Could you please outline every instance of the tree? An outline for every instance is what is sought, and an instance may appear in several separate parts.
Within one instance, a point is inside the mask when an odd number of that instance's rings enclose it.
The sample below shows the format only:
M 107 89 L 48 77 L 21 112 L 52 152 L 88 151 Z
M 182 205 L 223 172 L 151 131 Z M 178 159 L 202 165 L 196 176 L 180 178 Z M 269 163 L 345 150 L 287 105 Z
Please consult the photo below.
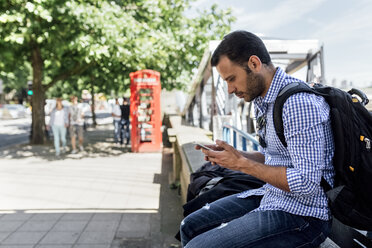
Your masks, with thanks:
M 229 11 L 218 11 L 214 5 L 210 12 L 199 13 L 198 17 L 191 19 L 184 17 L 183 13 L 189 5 L 189 0 L 161 0 L 157 1 L 145 0 L 114 1 L 94 0 L 83 1 L 75 0 L 36 0 L 32 1 L 16 0 L 9 0 L 0 2 L 0 71 L 11 72 L 28 61 L 31 65 L 34 95 L 32 97 L 32 113 L 33 133 L 31 144 L 41 144 L 45 141 L 44 134 L 45 124 L 44 101 L 46 91 L 58 82 L 69 83 L 73 84 L 79 81 L 88 82 L 94 78 L 94 83 L 99 90 L 124 88 L 128 86 L 128 73 L 139 69 L 150 68 L 161 72 L 163 88 L 169 89 L 176 88 L 182 88 L 190 81 L 192 69 L 196 68 L 209 39 L 219 39 L 228 31 L 233 20 Z

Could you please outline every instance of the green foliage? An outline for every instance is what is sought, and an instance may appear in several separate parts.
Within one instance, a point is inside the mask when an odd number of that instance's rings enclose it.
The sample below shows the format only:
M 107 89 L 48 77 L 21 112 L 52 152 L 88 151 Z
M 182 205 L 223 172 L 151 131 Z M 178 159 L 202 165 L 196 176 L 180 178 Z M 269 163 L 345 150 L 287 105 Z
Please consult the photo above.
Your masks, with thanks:
M 167 89 L 178 88 L 184 88 L 191 80 L 193 69 L 197 67 L 209 40 L 220 38 L 230 30 L 230 25 L 234 20 L 229 10 L 218 10 L 215 5 L 208 11 L 201 12 L 196 18 L 190 19 L 185 17 L 184 12 L 189 8 L 189 0 L 142 0 L 117 1 L 42 0 L 26 1 L 20 0 L 9 0 L 0 2 L 0 72 L 13 73 L 21 68 L 25 68 L 25 62 L 30 63 L 30 52 L 32 47 L 38 46 L 41 52 L 43 75 L 43 84 L 46 90 L 55 85 L 55 89 L 50 90 L 65 93 L 90 87 L 93 83 L 99 91 L 108 92 L 112 90 L 119 92 L 125 91 L 129 85 L 129 72 L 147 68 L 161 72 L 162 86 Z
M 197 67 L 209 40 L 221 38 L 230 28 L 230 23 L 234 20 L 229 10 L 218 10 L 216 6 L 191 19 L 184 16 L 184 12 L 189 6 L 189 0 L 83 0 L 2 0 L 0 6 L 0 76 L 21 83 L 20 76 L 8 77 L 12 74 L 17 75 L 19 71 L 27 75 L 27 65 L 31 65 L 33 88 L 32 104 L 33 108 L 32 117 L 32 144 L 44 144 L 44 100 L 47 95 L 67 97 L 66 94 L 76 94 L 84 88 L 96 92 L 112 92 L 121 93 L 127 91 L 129 86 L 129 73 L 142 69 L 152 69 L 161 72 L 162 87 L 168 89 L 178 88 L 184 90 L 192 78 L 192 70 Z
M 7 73 L 5 72 L 0 72 L 0 77 L 3 81 L 4 85 L 3 89 L 5 93 L 9 93 L 11 91 L 15 89 L 17 92 L 27 88 L 27 82 L 31 80 L 31 79 L 30 75 L 31 71 L 30 65 L 26 63 L 26 64 L 18 68 L 17 68 L 12 72 Z

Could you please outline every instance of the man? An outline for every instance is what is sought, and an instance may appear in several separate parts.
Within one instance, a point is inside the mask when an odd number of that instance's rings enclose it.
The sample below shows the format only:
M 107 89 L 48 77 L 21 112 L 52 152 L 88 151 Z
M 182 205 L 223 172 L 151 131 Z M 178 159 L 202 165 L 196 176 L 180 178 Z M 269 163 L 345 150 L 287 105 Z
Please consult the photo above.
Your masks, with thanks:
M 323 98 L 312 94 L 300 93 L 291 96 L 284 105 L 283 112 L 284 133 L 288 147 L 284 147 L 277 136 L 273 124 L 273 106 L 278 93 L 285 85 L 299 80 L 288 75 L 280 68 L 275 68 L 265 46 L 260 38 L 250 32 L 236 31 L 226 36 L 214 52 L 211 61 L 227 84 L 229 93 L 233 93 L 246 101 L 254 101 L 261 145 L 259 152 L 239 152 L 225 142 L 217 140 L 216 145 L 208 146 L 214 150 L 209 151 L 198 146 L 205 154 L 207 160 L 233 170 L 238 170 L 254 176 L 266 182 L 262 188 L 247 191 L 220 199 L 187 216 L 180 225 L 182 245 L 189 248 L 224 247 L 318 247 L 325 239 L 329 233 L 331 217 L 326 196 L 320 184 L 322 176 L 332 186 L 334 173 L 331 160 L 334 152 L 333 137 L 331 131 L 329 112 L 329 107 Z
M 114 142 L 117 144 L 119 144 L 120 130 L 120 129 L 121 111 L 119 102 L 117 98 L 115 100 L 115 104 L 112 109 L 113 122 L 114 126 Z
M 70 126 L 69 130 L 70 134 L 72 149 L 71 153 L 73 154 L 77 153 L 76 144 L 76 136 L 78 136 L 79 144 L 80 151 L 84 151 L 83 144 L 83 132 L 84 118 L 83 111 L 80 105 L 78 105 L 78 99 L 76 96 L 72 96 L 71 99 L 72 104 L 69 109 L 69 120 Z
M 130 106 L 128 100 L 128 98 L 124 97 L 123 98 L 123 103 L 120 107 L 121 111 L 121 130 L 120 137 L 121 137 L 120 141 L 122 145 L 124 142 L 124 137 L 126 140 L 126 145 L 129 145 L 130 139 L 130 121 L 129 123 Z

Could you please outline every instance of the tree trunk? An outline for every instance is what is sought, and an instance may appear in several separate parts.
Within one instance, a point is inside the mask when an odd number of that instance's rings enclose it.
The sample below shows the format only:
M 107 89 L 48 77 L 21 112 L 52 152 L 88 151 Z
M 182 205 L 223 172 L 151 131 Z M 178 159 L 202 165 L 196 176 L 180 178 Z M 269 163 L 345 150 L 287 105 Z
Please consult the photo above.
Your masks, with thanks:
M 91 87 L 92 103 L 92 117 L 93 127 L 96 127 L 97 123 L 96 120 L 95 105 L 95 100 L 94 93 L 95 95 L 94 88 L 94 84 L 92 80 L 91 83 Z
M 32 105 L 32 123 L 31 144 L 45 144 L 45 114 L 44 109 L 45 95 L 45 91 L 42 84 L 43 62 L 40 50 L 37 44 L 32 45 L 31 57 L 31 61 L 33 73 L 32 87 L 33 93 L 31 101 Z

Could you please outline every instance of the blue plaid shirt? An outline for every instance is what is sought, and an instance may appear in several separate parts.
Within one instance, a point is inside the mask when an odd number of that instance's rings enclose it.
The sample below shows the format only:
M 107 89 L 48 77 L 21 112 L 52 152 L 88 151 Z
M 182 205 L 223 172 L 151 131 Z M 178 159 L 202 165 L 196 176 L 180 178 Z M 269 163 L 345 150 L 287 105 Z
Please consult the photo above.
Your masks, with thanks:
M 330 219 L 330 212 L 328 207 L 327 198 L 320 184 L 322 175 L 330 185 L 333 185 L 334 172 L 332 162 L 334 151 L 333 137 L 331 129 L 329 111 L 329 106 L 322 97 L 307 93 L 297 93 L 288 98 L 283 107 L 283 123 L 285 139 L 288 145 L 287 148 L 284 147 L 276 134 L 273 122 L 273 109 L 276 98 L 281 89 L 290 83 L 301 81 L 288 75 L 281 68 L 277 68 L 277 70 L 270 87 L 265 97 L 258 97 L 254 100 L 256 113 L 256 119 L 266 117 L 266 125 L 258 131 L 268 145 L 264 148 L 260 147 L 260 151 L 265 155 L 265 165 L 287 167 L 286 173 L 290 192 L 286 192 L 267 183 L 261 188 L 243 192 L 237 196 L 243 198 L 253 195 L 263 195 L 260 206 L 253 211 L 280 210 L 297 215 L 306 216 L 310 216 L 324 220 Z

